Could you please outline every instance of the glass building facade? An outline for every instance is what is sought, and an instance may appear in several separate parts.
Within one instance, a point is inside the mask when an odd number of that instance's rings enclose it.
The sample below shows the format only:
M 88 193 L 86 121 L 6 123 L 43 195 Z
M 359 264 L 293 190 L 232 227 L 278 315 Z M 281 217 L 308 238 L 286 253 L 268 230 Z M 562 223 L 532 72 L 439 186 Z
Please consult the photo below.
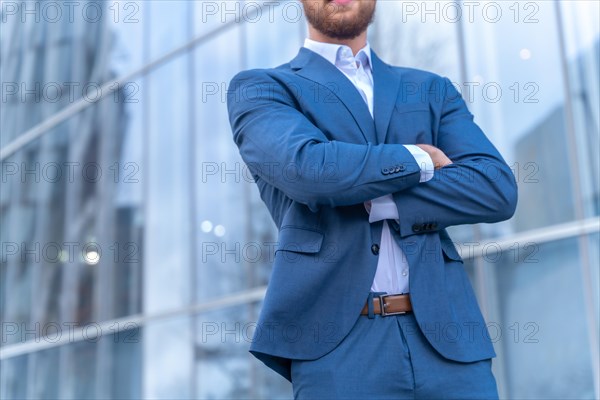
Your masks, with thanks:
M 239 70 L 280 65 L 294 57 L 308 32 L 300 4 L 286 1 L 81 1 L 76 2 L 32 1 L 0 1 L 1 147 L 2 178 L 0 197 L 0 399 L 258 399 L 291 398 L 291 385 L 252 357 L 248 350 L 269 275 L 277 233 L 231 138 L 225 102 L 228 82 Z M 390 64 L 427 69 L 450 78 L 460 89 L 477 122 L 505 156 L 519 182 L 519 203 L 515 218 L 500 224 L 452 227 L 450 232 L 464 259 L 498 354 L 493 364 L 502 398 L 599 398 L 599 229 L 599 84 L 599 6 L 597 1 L 427 2 L 380 0 L 369 38 L 372 48 Z

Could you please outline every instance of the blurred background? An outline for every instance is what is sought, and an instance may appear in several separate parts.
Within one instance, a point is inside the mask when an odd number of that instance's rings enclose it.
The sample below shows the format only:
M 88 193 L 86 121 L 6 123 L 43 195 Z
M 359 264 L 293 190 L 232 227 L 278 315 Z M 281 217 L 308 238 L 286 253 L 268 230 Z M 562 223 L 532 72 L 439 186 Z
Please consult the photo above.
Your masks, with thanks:
M 1 75 L 0 312 L 0 399 L 291 399 L 291 385 L 255 359 L 247 352 L 269 276 L 277 232 L 232 141 L 225 101 L 229 79 L 240 70 L 278 65 L 293 59 L 308 33 L 300 4 L 293 1 L 1 1 L 0 70 Z M 599 399 L 599 91 L 599 3 L 595 1 L 419 1 L 379 0 L 369 39 L 372 48 L 388 63 L 430 70 L 448 77 L 459 87 L 475 119 L 505 157 L 519 182 L 520 199 L 515 218 L 500 224 L 453 227 L 450 232 L 465 261 L 497 351 L 494 367 L 502 399 Z

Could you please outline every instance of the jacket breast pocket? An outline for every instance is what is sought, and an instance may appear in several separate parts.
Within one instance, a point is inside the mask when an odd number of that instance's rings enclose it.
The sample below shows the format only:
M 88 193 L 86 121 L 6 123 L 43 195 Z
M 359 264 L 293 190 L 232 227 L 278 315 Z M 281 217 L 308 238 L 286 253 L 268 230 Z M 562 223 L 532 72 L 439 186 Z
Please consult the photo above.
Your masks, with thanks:
M 389 127 L 387 138 L 388 143 L 416 144 L 418 143 L 433 144 L 431 117 L 430 111 L 426 104 L 397 104 L 393 112 Z
M 320 252 L 323 241 L 323 233 L 319 231 L 301 227 L 289 226 L 285 226 L 280 229 L 278 242 L 276 248 L 275 253 L 282 251 L 288 252 L 312 254 Z

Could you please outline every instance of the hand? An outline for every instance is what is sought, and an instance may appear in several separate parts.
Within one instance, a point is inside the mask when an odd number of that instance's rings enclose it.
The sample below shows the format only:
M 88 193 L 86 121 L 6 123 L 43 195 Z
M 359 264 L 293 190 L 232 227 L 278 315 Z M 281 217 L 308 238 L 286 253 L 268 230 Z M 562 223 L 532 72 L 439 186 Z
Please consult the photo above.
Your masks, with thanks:
M 447 165 L 452 164 L 452 161 L 447 157 L 443 151 L 436 147 L 431 145 L 425 144 L 415 144 L 420 148 L 426 152 L 431 158 L 433 163 L 436 170 L 441 168 Z

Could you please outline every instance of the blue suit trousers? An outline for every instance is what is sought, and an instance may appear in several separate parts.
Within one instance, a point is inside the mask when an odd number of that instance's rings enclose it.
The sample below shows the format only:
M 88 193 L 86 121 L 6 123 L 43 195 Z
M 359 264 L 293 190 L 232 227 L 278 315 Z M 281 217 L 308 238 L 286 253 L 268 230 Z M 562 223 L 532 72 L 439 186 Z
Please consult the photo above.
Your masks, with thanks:
M 496 382 L 491 370 L 491 359 L 474 362 L 456 362 L 442 357 L 431 345 L 424 336 L 418 326 L 413 313 L 385 316 L 374 314 L 360 317 L 350 332 L 336 348 L 316 360 L 291 360 L 291 374 L 294 399 L 498 399 Z

